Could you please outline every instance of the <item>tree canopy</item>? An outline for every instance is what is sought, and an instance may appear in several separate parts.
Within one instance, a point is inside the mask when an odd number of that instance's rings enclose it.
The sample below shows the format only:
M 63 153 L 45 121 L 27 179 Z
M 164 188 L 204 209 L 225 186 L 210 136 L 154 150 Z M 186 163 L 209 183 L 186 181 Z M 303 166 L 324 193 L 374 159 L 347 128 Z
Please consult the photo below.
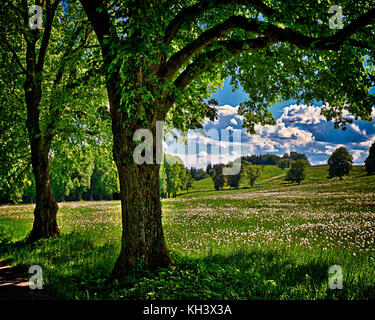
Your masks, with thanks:
M 304 180 L 306 179 L 306 167 L 309 163 L 302 159 L 299 159 L 291 164 L 291 168 L 289 169 L 285 178 L 286 181 L 292 182 L 296 182 L 299 184 Z
M 352 156 L 345 147 L 338 147 L 332 154 L 329 158 L 328 160 L 329 170 L 329 176 L 330 178 L 335 177 L 339 177 L 341 181 L 342 180 L 342 176 L 349 175 L 352 168 L 353 157 Z
M 369 154 L 367 158 L 365 160 L 365 164 L 366 170 L 368 174 L 371 174 L 375 172 L 375 142 L 370 146 L 369 150 Z

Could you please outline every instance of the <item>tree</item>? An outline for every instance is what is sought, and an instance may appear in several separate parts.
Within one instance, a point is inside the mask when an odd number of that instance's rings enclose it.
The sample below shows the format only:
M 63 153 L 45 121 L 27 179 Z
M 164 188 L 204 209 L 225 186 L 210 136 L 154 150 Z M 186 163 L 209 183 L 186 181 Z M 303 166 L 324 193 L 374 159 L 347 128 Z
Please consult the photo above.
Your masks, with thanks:
M 97 199 L 102 200 L 103 196 L 109 199 L 113 199 L 113 194 L 119 192 L 119 185 L 118 176 L 115 164 L 112 157 L 111 148 L 112 144 L 105 141 L 104 140 L 102 144 L 90 146 L 93 150 L 92 154 L 93 158 L 94 168 L 92 172 L 90 184 L 90 188 L 88 191 L 90 196 L 90 200 Z M 86 169 L 87 173 L 89 173 L 89 169 Z M 88 153 L 86 156 L 90 156 Z
M 189 189 L 193 187 L 193 181 L 194 181 L 191 176 L 189 169 L 186 169 L 186 174 L 185 187 L 188 194 L 189 190 Z
M 137 143 L 133 141 L 133 133 L 140 128 L 149 129 L 155 137 L 157 120 L 167 120 L 172 126 L 185 130 L 195 127 L 206 117 L 213 117 L 215 112 L 203 101 L 211 95 L 226 76 L 231 75 L 234 84 L 240 83 L 250 98 L 242 104 L 239 112 L 244 118 L 244 125 L 250 132 L 254 132 L 255 124 L 275 124 L 272 114 L 267 108 L 275 102 L 294 98 L 310 103 L 315 100 L 321 101 L 329 106 L 324 112 L 328 120 L 334 119 L 337 127 L 351 120 L 343 116 L 343 108 L 349 108 L 351 113 L 367 120 L 370 116 L 375 97 L 370 95 L 368 88 L 374 85 L 369 68 L 363 68 L 363 61 L 373 62 L 374 41 L 373 22 L 375 18 L 375 8 L 368 2 L 347 1 L 343 2 L 346 26 L 340 30 L 331 30 L 328 25 L 329 1 L 312 2 L 307 7 L 304 1 L 201 0 L 197 1 L 164 0 L 152 1 L 119 0 L 113 2 L 102 0 L 80 0 L 96 34 L 100 46 L 111 114 L 114 145 L 113 154 L 119 172 L 123 229 L 121 251 L 112 273 L 112 277 L 121 278 L 133 268 L 139 260 L 146 270 L 170 265 L 170 256 L 165 244 L 161 218 L 161 209 L 159 193 L 159 165 L 161 142 L 153 144 L 153 163 L 135 164 L 131 158 Z
M 227 179 L 228 184 L 231 188 L 238 189 L 239 187 L 241 176 L 241 174 L 239 173 L 235 175 L 229 175 Z
M 341 181 L 344 175 L 349 175 L 351 170 L 352 170 L 352 164 L 353 158 L 345 147 L 339 147 L 339 148 L 335 150 L 329 158 L 328 160 L 329 170 L 329 178 L 338 177 L 339 177 Z
M 374 142 L 369 149 L 369 154 L 368 156 L 365 160 L 365 166 L 367 174 L 369 175 L 375 172 L 375 142 Z
M 196 175 L 197 171 L 195 167 L 191 167 L 190 169 L 190 173 L 193 179 L 196 180 Z
M 21 197 L 22 191 L 32 185 L 31 161 L 29 156 L 28 137 L 27 130 L 25 126 L 26 118 L 24 110 L 20 107 L 17 99 L 14 94 L 11 94 L 13 87 L 11 89 L 9 84 L 13 81 L 14 75 L 6 66 L 11 64 L 12 59 L 12 55 L 7 51 L 0 50 L 2 64 L 0 66 L 0 153 L 0 203 L 17 203 L 21 201 Z
M 300 159 L 292 163 L 291 168 L 289 169 L 285 178 L 286 181 L 293 182 L 291 183 L 296 182 L 300 185 L 301 181 L 305 180 L 306 178 L 306 172 L 307 162 L 304 160 Z
M 166 175 L 166 194 L 169 199 L 171 192 L 173 196 L 173 184 L 174 186 L 173 179 L 172 167 L 168 162 L 164 162 L 165 171 Z
M 162 198 L 166 198 L 167 196 L 167 176 L 165 168 L 165 162 L 161 164 L 159 172 L 160 191 L 160 194 Z
M 60 0 L 36 1 L 36 5 L 40 5 L 43 13 L 43 22 L 42 29 L 30 27 L 29 6 L 28 1 L 15 0 L 1 6 L 1 26 L 8 26 L 0 29 L 0 49 L 3 55 L 8 57 L 4 68 L 12 74 L 12 79 L 6 86 L 7 95 L 15 100 L 17 107 L 25 111 L 22 118 L 26 118 L 24 124 L 27 130 L 32 169 L 34 174 L 36 197 L 36 205 L 34 211 L 34 222 L 29 238 L 35 240 L 45 237 L 54 237 L 59 235 L 59 230 L 56 219 L 58 206 L 53 196 L 50 181 L 50 168 L 49 157 L 53 140 L 59 132 L 66 130 L 75 119 L 77 114 L 77 101 L 86 101 L 81 104 L 87 107 L 89 101 L 87 93 L 91 90 L 86 82 L 93 78 L 93 74 L 87 75 L 86 71 L 91 69 L 89 65 L 90 57 L 95 54 L 96 49 L 87 50 L 95 39 L 91 36 L 91 28 L 82 11 L 74 3 L 64 1 L 64 6 Z
M 306 155 L 301 153 L 296 153 L 298 152 L 291 151 L 289 155 L 287 154 L 284 155 L 284 158 L 294 160 L 292 161 L 303 160 L 308 164 L 306 165 L 310 165 L 310 164 Z
M 26 180 L 27 184 L 27 185 L 23 190 L 22 199 L 23 203 L 34 203 L 36 198 L 35 183 L 35 179 L 31 169 L 30 167 L 27 176 L 26 174 L 26 178 L 24 181 Z
M 101 200 L 103 196 L 108 199 L 112 198 L 113 194 L 119 192 L 119 185 L 117 172 L 112 154 L 112 139 L 111 141 L 110 122 L 108 112 L 99 105 L 95 114 L 87 107 L 88 114 L 76 121 L 73 121 L 74 127 L 65 125 L 65 130 L 67 130 L 69 135 L 65 136 L 60 134 L 56 136 L 51 146 L 50 166 L 51 170 L 51 185 L 53 193 L 57 199 L 64 201 L 66 196 L 68 200 L 79 199 L 91 200 L 97 199 Z
M 214 174 L 212 178 L 213 179 L 214 185 L 215 190 L 220 191 L 218 190 L 223 190 L 224 185 L 226 180 L 224 175 L 223 174 L 223 168 L 226 166 L 223 164 L 215 164 L 213 168 L 214 168 Z
M 92 152 L 88 147 L 81 147 L 78 156 L 78 160 L 79 165 L 76 166 L 73 172 L 72 176 L 73 188 L 75 190 L 77 197 L 78 202 L 82 200 L 82 194 L 90 189 L 91 185 L 91 178 L 93 173 L 94 167 L 94 160 Z
M 89 190 L 90 200 L 101 199 L 103 196 L 107 199 L 119 199 L 118 197 L 120 189 L 118 173 L 113 157 L 112 150 L 113 146 L 112 139 L 112 134 L 110 129 L 111 125 L 111 121 L 107 105 L 103 105 L 98 108 L 99 110 L 100 118 L 98 122 L 93 123 L 92 127 L 97 130 L 98 134 L 92 135 L 88 135 L 85 140 L 93 151 L 95 167 L 91 179 L 91 189 Z
M 54 195 L 60 198 L 61 201 L 65 201 L 65 197 L 69 195 L 73 188 L 72 175 L 75 168 L 75 159 L 76 159 L 74 151 L 70 148 L 66 146 L 66 148 L 64 148 L 54 156 L 50 162 L 51 173 L 50 177 L 51 183 L 51 187 Z
M 197 170 L 195 174 L 195 180 L 198 181 L 209 177 L 205 170 L 204 170 L 200 168 L 200 169 Z
M 253 187 L 256 180 L 261 176 L 262 172 L 262 166 L 258 165 L 253 165 L 247 164 L 246 162 L 242 164 L 241 171 L 241 177 L 242 181 L 249 183 L 250 183 L 251 187 Z
M 180 172 L 181 186 L 181 190 L 186 190 L 188 194 L 188 190 L 192 187 L 193 180 L 190 174 L 190 170 L 184 167 L 185 166 L 181 164 L 180 167 Z
M 179 163 L 175 161 L 172 165 L 167 162 L 163 165 L 165 165 L 165 170 L 167 178 L 166 180 L 167 184 L 167 190 L 168 198 L 172 193 L 172 197 L 176 197 L 178 190 L 180 190 L 182 183 L 180 174 L 181 168 Z
M 291 160 L 289 159 L 281 159 L 278 165 L 278 167 L 280 167 L 283 171 L 285 168 L 289 168 L 290 166 Z
M 186 178 L 187 180 L 186 172 L 184 164 L 179 164 L 179 178 L 180 182 L 179 187 L 180 190 L 184 190 L 186 185 Z
M 211 171 L 213 168 L 211 163 L 208 163 L 206 167 L 206 174 L 209 176 L 211 172 Z
M 271 154 L 259 154 L 261 155 L 242 156 L 241 159 L 241 163 L 250 163 L 254 165 L 277 165 L 281 159 L 280 156 Z
M 228 185 L 232 188 L 237 189 L 239 188 L 240 182 L 243 173 L 242 169 L 243 169 L 242 165 L 240 168 L 239 163 L 231 162 L 227 165 L 228 168 L 232 168 L 235 166 L 239 166 L 239 172 L 236 174 L 232 175 L 228 175 L 226 178 L 227 185 Z

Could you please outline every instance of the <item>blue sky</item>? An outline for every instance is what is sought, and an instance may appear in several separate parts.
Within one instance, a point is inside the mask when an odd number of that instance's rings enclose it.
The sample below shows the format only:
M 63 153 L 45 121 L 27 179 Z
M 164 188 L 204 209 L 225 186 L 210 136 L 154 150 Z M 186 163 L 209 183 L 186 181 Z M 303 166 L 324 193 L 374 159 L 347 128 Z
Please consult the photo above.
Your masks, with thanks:
M 295 101 L 276 104 L 271 110 L 277 123 L 273 126 L 256 127 L 257 133 L 253 135 L 248 134 L 242 126 L 242 117 L 237 112 L 239 104 L 246 99 L 246 95 L 241 88 L 233 92 L 228 78 L 223 87 L 212 97 L 217 99 L 219 103 L 217 107 L 219 116 L 216 122 L 206 121 L 204 125 L 205 132 L 189 132 L 187 145 L 172 143 L 171 140 L 167 141 L 165 148 L 166 152 L 178 155 L 182 158 L 187 166 L 205 167 L 208 162 L 216 163 L 232 161 L 240 155 L 273 153 L 272 154 L 282 155 L 286 152 L 295 151 L 305 153 L 312 164 L 326 164 L 329 156 L 335 149 L 341 146 L 345 146 L 353 156 L 354 164 L 362 164 L 367 156 L 369 147 L 375 139 L 375 121 L 368 122 L 359 120 L 347 126 L 347 131 L 342 131 L 341 129 L 335 130 L 332 122 L 328 122 L 320 114 L 321 103 L 313 106 L 309 106 L 302 104 L 297 105 Z M 231 138 L 236 131 L 241 137 L 241 148 L 236 147 L 236 143 L 232 143 L 232 148 L 226 143 L 220 141 L 219 136 L 207 136 L 207 132 L 213 129 L 219 131 L 223 129 L 228 130 Z M 218 146 L 220 150 L 216 150 L 211 146 Z M 372 114 L 375 120 L 375 107 Z M 198 148 L 193 145 L 199 143 Z

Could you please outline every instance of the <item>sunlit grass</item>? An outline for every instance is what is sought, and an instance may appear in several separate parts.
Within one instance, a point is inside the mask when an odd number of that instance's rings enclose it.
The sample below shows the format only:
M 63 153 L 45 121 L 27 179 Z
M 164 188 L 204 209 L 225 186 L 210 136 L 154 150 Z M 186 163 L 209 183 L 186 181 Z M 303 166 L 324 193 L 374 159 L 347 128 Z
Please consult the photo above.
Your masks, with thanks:
M 167 244 L 172 253 L 176 269 L 162 269 L 157 273 L 136 273 L 120 284 L 104 285 L 119 252 L 121 232 L 120 201 L 61 203 L 57 220 L 63 235 L 57 239 L 42 240 L 32 245 L 22 241 L 31 229 L 33 218 L 31 205 L 0 207 L 0 227 L 4 238 L 12 236 L 12 242 L 4 243 L 0 240 L 0 259 L 24 268 L 25 273 L 30 265 L 37 264 L 43 266 L 45 289 L 52 297 L 74 299 L 127 299 L 131 298 L 152 299 L 375 299 L 375 176 L 365 176 L 363 168 L 357 167 L 351 176 L 342 181 L 326 178 L 327 166 L 308 168 L 308 180 L 301 185 L 284 185 L 277 168 L 268 168 L 267 174 L 254 189 L 231 190 L 219 192 L 204 190 L 172 199 L 163 199 L 163 221 Z M 341 265 L 344 282 L 342 290 L 331 290 L 328 286 L 328 270 L 331 265 Z M 203 189 L 208 185 L 207 181 L 201 183 Z

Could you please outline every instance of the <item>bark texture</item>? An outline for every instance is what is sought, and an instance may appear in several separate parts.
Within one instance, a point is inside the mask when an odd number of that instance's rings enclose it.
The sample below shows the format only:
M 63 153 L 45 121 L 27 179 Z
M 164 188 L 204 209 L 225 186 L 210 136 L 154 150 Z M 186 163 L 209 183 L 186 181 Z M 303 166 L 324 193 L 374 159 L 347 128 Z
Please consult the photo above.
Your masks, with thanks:
M 33 228 L 29 236 L 30 240 L 37 240 L 41 238 L 55 237 L 59 235 L 59 230 L 56 219 L 58 206 L 53 196 L 50 184 L 49 167 L 49 153 L 51 144 L 53 137 L 51 130 L 48 130 L 43 134 L 41 130 L 40 117 L 40 105 L 42 97 L 42 83 L 44 63 L 50 38 L 53 21 L 59 1 L 56 1 L 52 4 L 47 0 L 46 9 L 46 21 L 42 38 L 40 40 L 40 48 L 36 45 L 39 39 L 39 34 L 37 30 L 32 31 L 27 37 L 25 33 L 27 45 L 26 50 L 26 67 L 25 71 L 26 77 L 24 85 L 25 98 L 27 109 L 27 126 L 30 144 L 32 165 L 36 187 L 36 206 L 34 212 L 34 221 Z M 28 19 L 26 14 L 25 19 L 26 24 Z M 27 12 L 27 5 L 24 6 Z
M 112 273 L 112 278 L 120 278 L 131 271 L 139 263 L 143 269 L 154 270 L 160 267 L 168 267 L 170 264 L 170 256 L 166 246 L 162 227 L 161 210 L 161 204 L 159 194 L 159 165 L 143 165 L 131 164 L 129 165 L 118 165 L 118 169 L 121 188 L 122 226 L 123 224 L 121 251 Z
M 48 156 L 50 149 L 50 144 L 52 136 L 47 138 L 41 134 L 39 123 L 39 112 L 38 108 L 41 95 L 41 89 L 37 86 L 28 86 L 29 82 L 27 82 L 25 87 L 28 116 L 27 121 L 27 125 L 29 136 L 31 151 L 32 166 L 35 179 L 36 191 L 36 206 L 34 212 L 34 221 L 33 228 L 30 234 L 30 240 L 37 240 L 41 238 L 55 237 L 59 235 L 59 230 L 56 219 L 58 206 L 53 196 L 50 184 L 49 167 L 49 161 Z
M 42 238 L 55 237 L 60 234 L 56 219 L 58 210 L 58 206 L 53 196 L 50 184 L 48 153 L 43 148 L 41 143 L 35 142 L 32 146 L 32 162 L 36 185 L 36 206 L 34 210 L 34 219 L 33 228 L 29 236 L 31 240 L 37 240 Z

